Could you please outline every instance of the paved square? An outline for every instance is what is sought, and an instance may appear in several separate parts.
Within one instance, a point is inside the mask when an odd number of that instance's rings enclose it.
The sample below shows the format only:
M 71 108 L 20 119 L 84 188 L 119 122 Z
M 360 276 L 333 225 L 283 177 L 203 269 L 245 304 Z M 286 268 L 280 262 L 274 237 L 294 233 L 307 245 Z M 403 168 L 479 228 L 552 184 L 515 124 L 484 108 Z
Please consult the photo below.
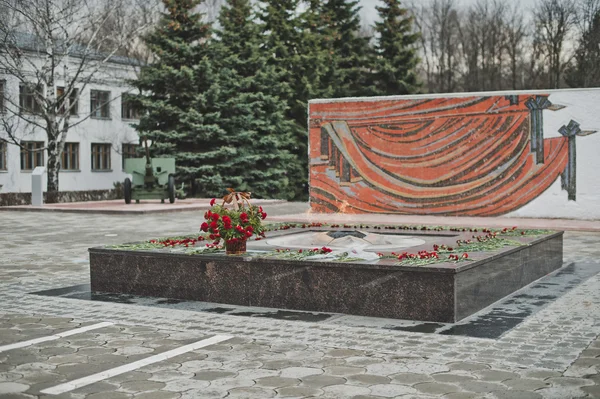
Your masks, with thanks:
M 155 215 L 103 215 L 24 212 L 0 212 L 0 398 L 10 398 L 246 398 L 295 397 L 341 398 L 554 398 L 600 397 L 600 275 L 600 232 L 565 232 L 565 262 L 584 262 L 596 270 L 588 279 L 570 280 L 567 291 L 495 339 L 383 329 L 371 320 L 357 317 L 352 325 L 330 319 L 318 322 L 281 320 L 122 303 L 91 301 L 29 294 L 33 292 L 89 283 L 88 247 L 196 232 L 202 217 L 196 212 Z M 43 394 L 65 383 L 103 374 L 107 377 L 85 385 L 74 385 L 59 395 Z M 305 204 L 272 205 L 269 215 L 303 212 Z M 196 349 L 189 345 L 218 336 L 234 337 Z M 116 374 L 112 371 L 134 364 L 135 369 Z M 34 340 L 21 348 L 3 347 L 30 340 Z M 171 356 L 179 348 L 187 351 Z

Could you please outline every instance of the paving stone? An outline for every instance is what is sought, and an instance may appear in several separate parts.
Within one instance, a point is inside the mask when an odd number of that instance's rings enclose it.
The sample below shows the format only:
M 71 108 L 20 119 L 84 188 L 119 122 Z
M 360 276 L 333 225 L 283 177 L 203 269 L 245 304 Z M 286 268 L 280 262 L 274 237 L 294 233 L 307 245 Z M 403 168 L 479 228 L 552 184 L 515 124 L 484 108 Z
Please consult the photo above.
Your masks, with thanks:
M 152 377 L 154 374 L 138 371 L 130 371 L 110 378 L 109 381 L 113 383 L 118 383 L 134 381 L 145 381 Z
M 451 393 L 443 396 L 443 399 L 480 399 L 481 395 L 476 393 L 466 392 L 459 392 L 455 393 Z
M 288 387 L 280 388 L 276 389 L 277 393 L 277 397 L 294 397 L 298 398 L 303 397 L 312 397 L 321 395 L 323 392 L 322 390 L 312 387 L 303 387 L 297 386 L 299 387 Z
M 410 373 L 399 373 L 390 376 L 393 382 L 400 384 L 408 385 L 412 385 L 423 382 L 428 382 L 432 380 L 430 376 L 422 374 Z
M 287 368 L 292 367 L 299 367 L 303 366 L 301 361 L 293 360 L 275 360 L 273 361 L 266 361 L 262 364 L 262 368 L 275 370 Z
M 0 373 L 0 382 L 13 382 L 23 378 L 23 374 L 16 373 L 10 372 L 4 372 Z
M 345 385 L 335 385 L 327 386 L 322 388 L 323 394 L 326 397 L 330 396 L 336 398 L 347 398 L 358 395 L 371 395 L 371 391 L 369 388 L 353 385 Z
M 327 352 L 327 355 L 333 357 L 351 357 L 360 356 L 365 352 L 361 351 L 348 349 L 334 349 Z
M 178 379 L 176 380 L 168 381 L 162 389 L 163 391 L 181 392 L 192 389 L 200 389 L 208 387 L 211 384 L 207 381 L 202 381 L 191 379 Z
M 167 385 L 163 382 L 149 381 L 130 381 L 121 383 L 121 389 L 127 392 L 136 393 L 159 390 L 165 387 Z
M 293 378 L 297 378 L 301 379 L 308 376 L 313 375 L 318 375 L 323 374 L 323 370 L 318 368 L 304 367 L 290 367 L 281 370 L 280 375 L 282 377 Z
M 390 383 L 391 379 L 387 377 L 369 374 L 358 374 L 354 375 L 350 375 L 345 377 L 350 384 L 366 385 L 368 386 L 378 384 L 385 384 Z
M 577 387 L 573 386 L 556 386 L 558 387 L 544 388 L 535 392 L 538 393 L 545 399 L 565 399 L 567 398 L 571 399 L 580 398 L 587 396 L 586 392 Z
M 420 383 L 413 386 L 413 388 L 423 393 L 428 394 L 446 394 L 461 391 L 458 387 L 454 385 L 435 382 L 426 382 L 424 383 Z
M 509 379 L 511 380 L 506 380 L 501 383 L 515 390 L 524 391 L 534 391 L 538 389 L 543 388 L 548 386 L 548 384 L 542 381 L 535 379 Z
M 483 393 L 507 389 L 502 385 L 497 383 L 492 382 L 474 381 L 463 381 L 459 383 L 460 387 L 467 391 Z
M 100 381 L 95 383 L 79 388 L 73 391 L 74 393 L 79 394 L 89 394 L 101 392 L 110 392 L 117 391 L 120 385 L 118 384 L 111 383 L 107 381 Z
M 91 394 L 86 396 L 86 399 L 128 399 L 134 397 L 130 394 L 128 394 L 120 392 L 102 392 L 98 393 L 93 393 Z
M 359 374 L 363 373 L 366 371 L 364 368 L 344 366 L 331 366 L 333 367 L 328 367 L 324 369 L 325 373 L 329 375 L 340 376 L 345 376 Z
M 4 394 L 2 395 L 2 399 L 35 399 L 38 397 L 22 393 L 15 393 L 13 394 Z M 55 398 L 59 398 L 56 396 L 54 396 L 53 399 Z
M 222 371 L 218 370 L 208 370 L 206 371 L 201 371 L 196 373 L 193 377 L 195 380 L 211 381 L 223 378 L 232 377 L 237 374 L 233 372 Z
M 585 386 L 580 388 L 583 392 L 587 393 L 590 397 L 595 398 L 600 398 L 600 385 L 594 385 L 592 386 Z
M 522 372 L 523 376 L 530 378 L 542 379 L 546 379 L 552 377 L 557 377 L 561 375 L 559 372 L 548 370 L 526 370 Z
M 343 385 L 347 380 L 341 377 L 337 377 L 326 375 L 309 375 L 301 378 L 301 385 L 306 387 L 315 388 L 315 389 L 324 387 L 332 385 Z
M 600 357 L 600 348 L 589 348 L 581 352 L 580 357 L 585 358 L 591 357 L 592 358 Z
M 255 387 L 244 387 L 242 388 L 234 388 L 228 391 L 229 393 L 228 398 L 245 398 L 249 399 L 254 398 L 271 398 L 275 396 L 276 392 L 270 389 Z
M 278 388 L 282 387 L 293 386 L 299 385 L 301 381 L 298 379 L 293 378 L 275 377 L 262 377 L 264 378 L 259 378 L 255 380 L 257 386 L 268 387 Z
M 456 363 L 452 363 L 448 365 L 451 370 L 476 371 L 479 370 L 485 370 L 490 369 L 490 366 L 486 364 L 481 363 L 463 362 L 458 362 Z
M 443 382 L 456 383 L 462 381 L 473 380 L 476 378 L 475 377 L 468 375 L 463 374 L 445 373 L 436 373 L 431 376 L 435 381 L 439 382 Z
M 353 357 L 345 358 L 346 362 L 347 365 L 352 366 L 366 366 L 372 364 L 383 363 L 384 359 L 377 357 L 359 356 L 355 356 Z
M 18 393 L 26 391 L 29 389 L 29 385 L 13 382 L 1 382 L 0 385 L 0 394 L 5 394 Z
M 377 384 L 369 387 L 372 395 L 386 397 L 395 397 L 401 395 L 410 394 L 414 394 L 418 391 L 412 387 L 409 387 L 405 385 L 391 384 Z
M 544 397 L 538 393 L 534 392 L 530 392 L 514 390 L 508 391 L 499 391 L 491 393 L 491 397 L 495 399 L 541 399 Z
M 565 377 L 554 377 L 544 380 L 554 386 L 571 386 L 578 387 L 585 386 L 594 384 L 590 380 L 581 378 Z
M 92 356 L 115 353 L 116 349 L 115 348 L 99 347 L 82 347 L 77 350 L 77 354 L 83 356 Z
M 146 392 L 134 395 L 134 399 L 177 399 L 181 397 L 180 393 L 173 392 L 157 391 L 155 392 Z

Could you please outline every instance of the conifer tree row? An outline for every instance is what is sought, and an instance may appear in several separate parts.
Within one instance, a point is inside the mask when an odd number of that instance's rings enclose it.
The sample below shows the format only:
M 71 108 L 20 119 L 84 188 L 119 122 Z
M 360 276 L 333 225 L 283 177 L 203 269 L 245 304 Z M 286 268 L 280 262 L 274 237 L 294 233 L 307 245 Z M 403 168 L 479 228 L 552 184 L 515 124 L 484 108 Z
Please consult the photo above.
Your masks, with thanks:
M 251 191 L 258 197 L 303 200 L 307 198 L 308 159 L 307 104 L 310 99 L 412 93 L 419 88 L 414 70 L 417 62 L 413 46 L 417 38 L 412 31 L 412 22 L 398 0 L 387 0 L 378 9 L 382 21 L 376 25 L 376 39 L 361 36 L 358 0 L 264 0 L 261 8 L 253 8 L 251 0 L 227 0 L 220 13 L 218 30 L 212 31 L 195 10 L 202 0 L 163 0 L 166 10 L 159 25 L 145 40 L 157 61 L 144 68 L 134 85 L 141 93 L 136 99 L 145 112 L 137 127 L 140 135 L 153 140 L 153 156 L 172 156 L 176 157 L 178 181 L 190 182 L 193 196 L 219 196 L 228 187 Z

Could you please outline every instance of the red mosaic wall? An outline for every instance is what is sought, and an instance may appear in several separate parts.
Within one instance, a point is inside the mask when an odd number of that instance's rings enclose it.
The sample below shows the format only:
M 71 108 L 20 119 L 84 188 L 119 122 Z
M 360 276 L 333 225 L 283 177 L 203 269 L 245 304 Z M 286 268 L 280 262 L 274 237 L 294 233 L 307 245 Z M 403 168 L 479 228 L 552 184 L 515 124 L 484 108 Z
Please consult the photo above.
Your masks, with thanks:
M 570 177 L 568 165 L 574 165 L 574 153 L 569 152 L 569 137 L 543 138 L 543 109 L 553 109 L 547 95 L 503 95 L 444 98 L 390 99 L 320 102 L 311 103 L 309 111 L 310 169 L 310 200 L 313 211 L 324 212 L 491 216 L 501 215 L 519 208 L 541 194 L 562 175 L 564 189 L 574 186 L 574 175 Z

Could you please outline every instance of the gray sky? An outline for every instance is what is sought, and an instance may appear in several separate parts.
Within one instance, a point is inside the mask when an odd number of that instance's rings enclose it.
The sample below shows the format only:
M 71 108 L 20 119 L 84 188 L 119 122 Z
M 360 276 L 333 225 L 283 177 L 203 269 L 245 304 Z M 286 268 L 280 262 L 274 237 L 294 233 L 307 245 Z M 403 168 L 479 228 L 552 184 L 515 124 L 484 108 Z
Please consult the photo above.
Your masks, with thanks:
M 375 7 L 381 3 L 377 0 L 360 0 L 362 8 L 361 13 L 361 17 L 365 23 L 366 22 L 371 23 L 376 18 L 377 14 Z M 535 4 L 536 0 L 503 0 L 507 3 L 517 3 L 521 5 L 525 11 L 529 11 L 532 7 Z M 457 0 L 457 3 L 462 6 L 467 6 L 476 2 L 478 0 Z M 413 0 L 416 3 L 429 1 L 427 0 Z

